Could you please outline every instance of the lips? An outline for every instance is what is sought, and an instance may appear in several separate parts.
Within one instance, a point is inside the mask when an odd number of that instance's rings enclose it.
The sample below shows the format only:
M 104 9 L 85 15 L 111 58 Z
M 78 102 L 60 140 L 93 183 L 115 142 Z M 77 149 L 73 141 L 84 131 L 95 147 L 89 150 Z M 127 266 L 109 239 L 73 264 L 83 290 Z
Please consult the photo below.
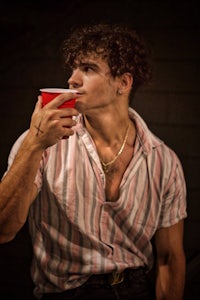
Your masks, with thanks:
M 85 93 L 81 92 L 76 92 L 77 97 L 78 96 L 81 96 Z

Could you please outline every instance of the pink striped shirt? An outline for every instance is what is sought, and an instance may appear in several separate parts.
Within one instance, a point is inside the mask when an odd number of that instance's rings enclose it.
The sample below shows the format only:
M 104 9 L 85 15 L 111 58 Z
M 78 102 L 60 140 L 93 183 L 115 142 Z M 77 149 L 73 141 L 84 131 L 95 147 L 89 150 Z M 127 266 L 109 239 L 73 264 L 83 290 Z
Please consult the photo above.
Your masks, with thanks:
M 137 135 L 134 155 L 121 181 L 119 199 L 115 202 L 106 201 L 105 194 L 105 178 L 98 155 L 93 142 L 82 122 L 82 115 L 78 116 L 78 123 L 75 128 L 75 134 L 68 139 L 62 140 L 44 152 L 40 167 L 35 181 L 39 189 L 39 193 L 31 208 L 29 217 L 30 229 L 34 247 L 34 257 L 32 267 L 32 275 L 36 285 L 36 294 L 38 298 L 45 292 L 55 292 L 77 287 L 85 282 L 91 274 L 111 272 L 115 270 L 120 271 L 128 267 L 135 268 L 143 266 L 148 269 L 152 268 L 153 260 L 151 240 L 157 229 L 170 226 L 176 223 L 181 219 L 186 217 L 186 190 L 184 177 L 181 164 L 175 153 L 160 140 L 150 132 L 143 120 L 131 107 L 129 112 L 136 125 Z M 25 133 L 24 133 L 14 146 L 10 156 L 10 163 L 18 148 Z

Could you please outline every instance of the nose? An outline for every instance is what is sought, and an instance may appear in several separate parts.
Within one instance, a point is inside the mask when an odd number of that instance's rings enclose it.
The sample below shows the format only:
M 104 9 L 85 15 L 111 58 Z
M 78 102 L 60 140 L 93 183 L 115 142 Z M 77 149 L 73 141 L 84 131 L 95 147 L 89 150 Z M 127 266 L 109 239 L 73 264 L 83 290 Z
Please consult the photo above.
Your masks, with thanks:
M 77 68 L 76 70 L 73 70 L 73 71 L 69 79 L 68 78 L 68 83 L 70 88 L 75 89 L 81 86 L 82 86 L 82 80 L 80 72 Z

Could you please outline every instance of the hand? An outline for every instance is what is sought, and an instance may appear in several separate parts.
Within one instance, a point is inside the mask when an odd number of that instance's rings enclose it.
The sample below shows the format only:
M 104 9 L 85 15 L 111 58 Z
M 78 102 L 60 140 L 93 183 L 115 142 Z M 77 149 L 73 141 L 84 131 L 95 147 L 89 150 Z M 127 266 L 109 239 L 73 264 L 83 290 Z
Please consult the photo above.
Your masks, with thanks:
M 74 133 L 71 128 L 76 125 L 76 121 L 72 119 L 72 116 L 76 116 L 80 113 L 74 108 L 67 108 L 57 109 L 61 104 L 70 99 L 74 98 L 74 93 L 65 93 L 67 94 L 62 94 L 58 96 L 42 108 L 42 98 L 43 97 L 39 96 L 33 113 L 31 119 L 29 134 L 33 140 L 33 142 L 43 149 L 45 149 L 50 146 L 56 143 L 64 137 L 68 137 Z

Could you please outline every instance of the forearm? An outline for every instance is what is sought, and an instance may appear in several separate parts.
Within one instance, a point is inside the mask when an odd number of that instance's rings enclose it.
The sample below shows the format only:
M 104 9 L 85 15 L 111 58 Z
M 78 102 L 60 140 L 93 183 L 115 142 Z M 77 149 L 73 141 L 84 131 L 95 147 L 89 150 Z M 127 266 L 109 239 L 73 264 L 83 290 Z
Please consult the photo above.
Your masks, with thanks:
M 34 181 L 39 165 L 43 150 L 38 149 L 29 142 L 29 138 L 28 136 L 22 144 L 10 169 L 6 175 L 3 179 L 0 185 L 0 243 L 4 243 L 14 238 L 16 234 L 21 228 L 26 221 L 30 205 L 33 201 L 36 195 L 37 190 Z
M 160 264 L 157 269 L 156 288 L 156 299 L 159 300 L 181 300 L 183 299 L 185 280 L 185 257 L 183 253 L 180 257 L 174 259 L 170 259 L 167 264 Z
M 26 221 L 29 209 L 37 194 L 37 190 L 34 181 L 39 166 L 43 151 L 47 148 L 57 143 L 60 139 L 60 137 L 72 135 L 73 133 L 72 127 L 76 125 L 76 121 L 69 117 L 78 115 L 78 111 L 69 107 L 68 111 L 56 108 L 64 102 L 64 101 L 69 100 L 72 95 L 70 93 L 60 95 L 42 109 L 42 100 L 40 95 L 31 118 L 31 122 L 29 130 L 21 146 L 11 167 L 1 183 L 0 184 L 0 243 L 6 242 L 12 239 L 20 229 Z

